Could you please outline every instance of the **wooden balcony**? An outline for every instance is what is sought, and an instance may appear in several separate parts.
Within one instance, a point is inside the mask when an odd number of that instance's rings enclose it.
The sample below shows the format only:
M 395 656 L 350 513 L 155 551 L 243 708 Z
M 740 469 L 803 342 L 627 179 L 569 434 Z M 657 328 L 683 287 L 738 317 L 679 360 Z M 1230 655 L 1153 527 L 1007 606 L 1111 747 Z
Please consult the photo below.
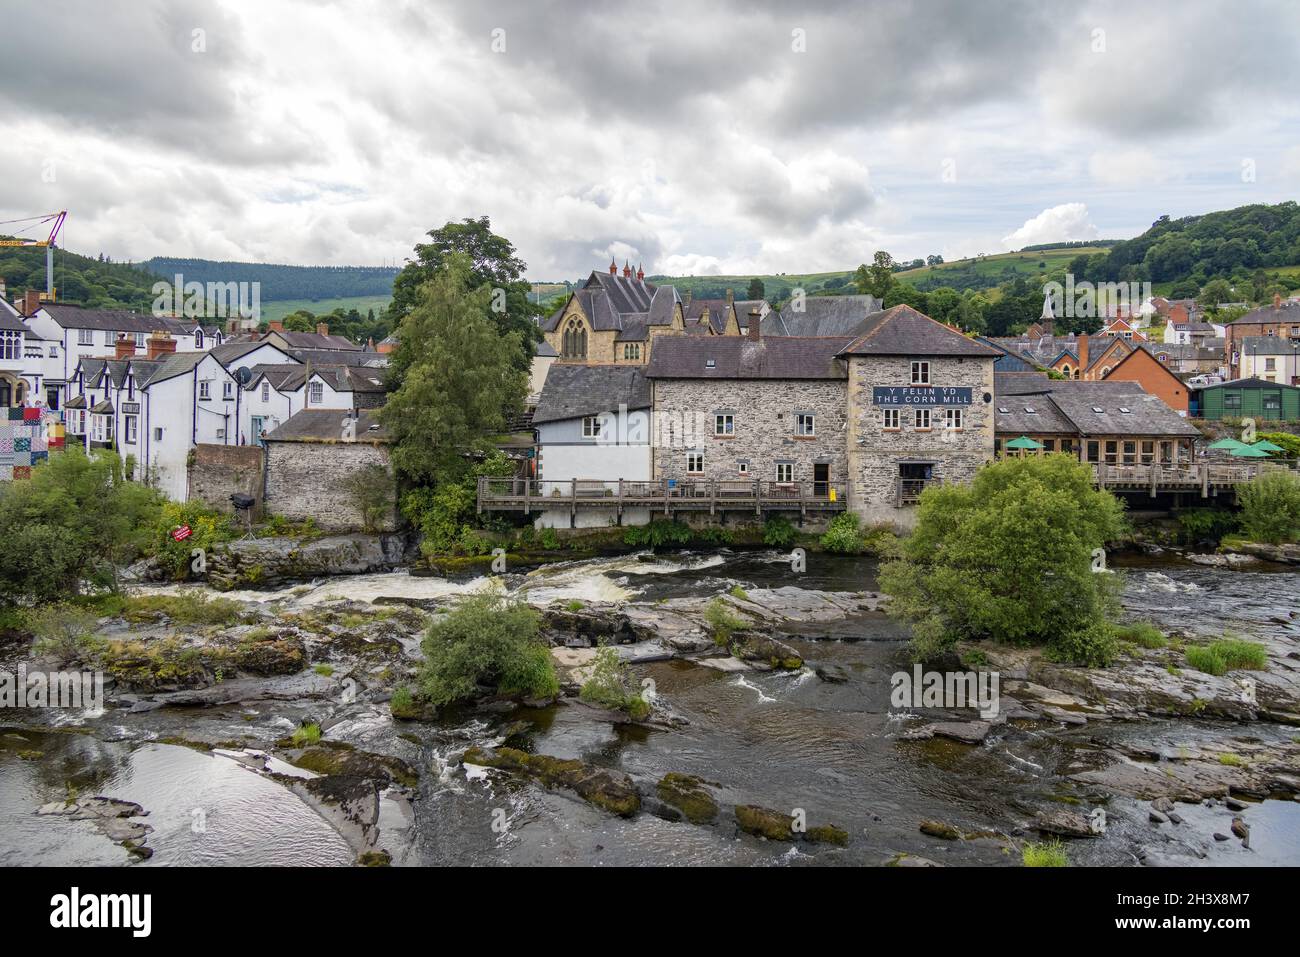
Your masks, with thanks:
M 1202 497 L 1209 497 L 1231 489 L 1238 484 L 1249 481 L 1263 471 L 1286 467 L 1276 463 L 1207 461 L 1187 464 L 1121 464 L 1091 463 L 1095 482 L 1100 488 L 1123 490 L 1147 489 L 1154 498 L 1159 492 L 1180 491 L 1199 491 Z
M 790 510 L 805 514 L 809 512 L 837 512 L 846 509 L 846 483 L 828 482 L 787 482 L 698 479 L 667 479 L 647 481 L 615 480 L 546 480 L 480 477 L 478 484 L 478 512 L 497 510 L 532 512 L 559 509 L 575 512 L 579 509 L 599 508 L 615 510 L 620 517 L 626 508 L 646 508 L 669 515 L 681 511 L 706 511 L 710 514 L 726 511 L 744 511 L 759 514 L 766 510 Z

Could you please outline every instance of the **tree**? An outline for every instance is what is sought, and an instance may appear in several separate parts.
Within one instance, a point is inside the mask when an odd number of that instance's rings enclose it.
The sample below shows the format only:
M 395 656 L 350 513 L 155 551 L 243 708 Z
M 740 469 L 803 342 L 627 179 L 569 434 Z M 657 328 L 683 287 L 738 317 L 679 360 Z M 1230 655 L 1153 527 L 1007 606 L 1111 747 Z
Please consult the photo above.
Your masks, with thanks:
M 0 601 L 52 601 L 78 594 L 86 581 L 112 587 L 116 586 L 116 568 L 143 553 L 156 530 L 162 506 L 161 495 L 151 488 L 126 480 L 119 456 L 104 450 L 90 457 L 74 445 L 34 469 L 30 479 L 7 482 L 0 491 L 0 538 L 6 546 L 0 553 Z
M 1234 297 L 1233 289 L 1227 281 L 1221 278 L 1209 281 L 1201 291 L 1197 301 L 1202 308 L 1212 311 L 1217 311 L 1219 304 L 1232 301 Z
M 394 484 L 389 470 L 383 464 L 373 463 L 349 473 L 339 484 L 349 495 L 361 518 L 364 530 L 368 532 L 379 531 L 387 525 L 394 512 Z
M 883 300 L 895 282 L 893 272 L 896 265 L 891 255 L 884 250 L 875 252 L 873 259 L 873 263 L 870 267 L 860 266 L 859 272 L 865 271 L 867 279 L 866 287 L 863 291 Z
M 883 308 L 889 308 L 895 305 L 904 304 L 908 305 L 920 312 L 928 314 L 928 296 L 909 283 L 894 281 L 886 291 L 883 297 Z
M 523 276 L 527 266 L 516 254 L 515 247 L 506 239 L 492 232 L 489 218 L 484 216 L 477 219 L 467 218 L 460 222 L 450 222 L 428 233 L 431 242 L 415 245 L 415 261 L 409 261 L 393 281 L 393 298 L 388 308 L 389 318 L 395 326 L 418 305 L 422 288 L 455 255 L 465 256 L 469 264 L 466 284 L 471 290 L 486 285 L 493 290 L 492 309 L 488 315 L 503 336 L 513 331 L 519 334 L 518 350 L 513 360 L 518 370 L 527 372 L 531 363 L 534 343 L 541 339 L 536 320 L 542 316 L 541 308 L 529 299 L 529 284 Z M 394 382 L 399 382 L 406 369 L 394 356 L 393 364 Z
M 1295 542 L 1300 534 L 1300 479 L 1291 471 L 1277 470 L 1261 474 L 1249 482 L 1237 486 L 1237 497 L 1242 509 L 1242 528 L 1247 537 L 1254 541 L 1275 544 Z
M 489 437 L 504 430 L 507 416 L 521 410 L 526 391 L 526 374 L 514 363 L 522 344 L 518 332 L 502 333 L 489 317 L 492 289 L 483 284 L 471 290 L 472 262 L 463 254 L 452 254 L 421 289 L 415 306 L 401 321 L 393 362 L 404 369 L 402 380 L 378 414 L 395 439 L 393 466 L 413 482 L 456 480 L 470 470 L 470 454 L 491 448 Z
M 913 624 L 915 654 L 929 658 L 959 640 L 993 639 L 1016 645 L 1046 644 L 1059 656 L 1094 664 L 1104 663 L 1114 651 L 1107 621 L 1117 605 L 1115 576 L 1094 571 L 1094 554 L 1124 528 L 1122 505 L 1111 493 L 1093 489 L 1090 469 L 1064 454 L 1008 459 L 980 469 L 972 483 L 931 486 L 922 493 L 915 531 L 902 543 L 901 557 L 882 566 L 879 583 L 891 599 L 888 613 Z
M 962 300 L 960 294 L 953 288 L 944 286 L 931 290 L 926 296 L 926 314 L 937 321 L 949 324 L 959 324 L 960 318 L 959 312 Z

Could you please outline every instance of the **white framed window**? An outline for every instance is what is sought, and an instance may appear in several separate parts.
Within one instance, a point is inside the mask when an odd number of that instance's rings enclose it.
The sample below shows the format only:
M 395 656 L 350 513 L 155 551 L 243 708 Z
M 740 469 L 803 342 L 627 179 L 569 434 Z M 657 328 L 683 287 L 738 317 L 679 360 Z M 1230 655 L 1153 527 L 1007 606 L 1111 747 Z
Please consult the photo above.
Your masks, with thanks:
M 234 383 L 230 381 L 223 381 L 223 400 L 233 400 L 234 396 Z
M 323 403 L 323 383 L 314 381 L 308 384 L 308 404 L 319 404 Z
M 598 416 L 588 416 L 583 418 L 582 423 L 582 434 L 584 438 L 598 438 L 600 434 L 600 425 Z
M 901 427 L 901 414 L 899 409 L 895 408 L 885 408 L 883 411 L 883 429 L 889 431 L 898 431 Z
M 142 332 L 136 332 L 134 336 L 135 345 L 137 349 L 143 349 L 146 345 L 146 335 Z
M 798 413 L 796 416 L 796 425 L 795 434 L 799 436 L 812 437 L 816 435 L 815 426 L 815 415 L 810 413 Z
M 218 439 L 225 439 L 226 430 L 223 428 L 218 428 L 215 433 L 215 437 Z
M 116 337 L 114 332 L 106 330 L 103 334 L 103 344 L 110 347 L 115 345 Z
M 196 331 L 194 338 L 196 350 L 202 350 L 204 346 L 204 337 L 202 331 Z
M 93 331 L 88 329 L 78 329 L 77 332 L 79 345 L 89 346 L 93 345 Z
M 930 369 L 930 362 L 921 360 L 911 362 L 911 384 L 916 385 L 929 385 L 931 382 Z
M 930 408 L 917 408 L 915 411 L 915 429 L 919 431 L 927 431 L 931 430 L 932 414 Z
M 702 474 L 704 471 L 704 456 L 703 452 L 687 452 L 687 474 Z
M 137 433 L 138 425 L 137 416 L 133 415 L 126 415 L 123 419 L 123 441 L 127 444 L 135 444 L 137 440 Z
M 780 462 L 776 464 L 776 481 L 779 483 L 789 483 L 793 482 L 793 463 L 787 462 Z
M 210 388 L 211 384 L 210 380 L 201 380 L 199 383 L 199 398 L 202 402 L 210 399 Z
M 269 402 L 270 387 L 268 382 L 263 381 L 261 388 L 261 400 L 264 402 Z
M 734 416 L 731 414 L 715 414 L 715 435 L 722 436 L 729 436 L 734 435 Z
M 153 430 L 153 437 L 154 441 L 161 441 L 163 437 L 163 433 L 164 431 L 162 427 L 155 427 Z
M 749 461 L 737 461 L 737 473 L 741 476 L 748 476 L 749 472 Z
M 963 429 L 964 425 L 964 410 L 960 408 L 950 408 L 945 410 L 945 428 L 954 431 Z

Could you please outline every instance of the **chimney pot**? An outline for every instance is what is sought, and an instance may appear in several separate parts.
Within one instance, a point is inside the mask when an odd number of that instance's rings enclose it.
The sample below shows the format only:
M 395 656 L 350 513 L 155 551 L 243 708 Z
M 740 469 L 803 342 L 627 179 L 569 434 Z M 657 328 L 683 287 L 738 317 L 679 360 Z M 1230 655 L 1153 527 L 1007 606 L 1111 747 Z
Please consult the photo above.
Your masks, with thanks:
M 612 257 L 608 272 L 612 275 L 617 275 L 618 268 L 614 259 Z
M 149 337 L 146 355 L 148 359 L 153 360 L 162 358 L 176 352 L 176 342 L 169 333 L 156 331 Z
M 316 331 L 318 335 L 325 336 L 329 336 L 329 325 L 326 323 L 318 323 L 316 327 Z
M 645 275 L 641 264 L 639 262 L 638 268 L 636 273 L 636 277 L 639 281 L 643 281 Z
M 1281 305 L 1281 298 L 1280 293 L 1275 293 L 1273 299 L 1273 305 L 1275 310 L 1280 309 Z
M 623 278 L 630 278 L 632 273 L 629 262 L 625 260 L 625 265 L 623 268 Z
M 275 332 L 284 332 L 284 325 L 282 320 L 273 320 L 268 323 L 269 330 Z
M 126 334 L 120 334 L 117 339 L 115 345 L 115 359 L 122 359 L 134 357 L 136 350 L 135 338 Z

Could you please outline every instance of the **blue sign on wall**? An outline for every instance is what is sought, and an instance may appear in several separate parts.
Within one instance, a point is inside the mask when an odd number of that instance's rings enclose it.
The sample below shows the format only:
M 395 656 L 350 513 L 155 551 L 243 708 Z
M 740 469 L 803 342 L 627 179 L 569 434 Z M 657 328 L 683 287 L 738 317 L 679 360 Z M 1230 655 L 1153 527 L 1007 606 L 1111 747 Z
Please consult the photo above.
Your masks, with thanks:
M 972 388 L 966 387 L 915 386 L 874 386 L 873 391 L 873 404 L 880 406 L 968 406 L 972 404 Z

